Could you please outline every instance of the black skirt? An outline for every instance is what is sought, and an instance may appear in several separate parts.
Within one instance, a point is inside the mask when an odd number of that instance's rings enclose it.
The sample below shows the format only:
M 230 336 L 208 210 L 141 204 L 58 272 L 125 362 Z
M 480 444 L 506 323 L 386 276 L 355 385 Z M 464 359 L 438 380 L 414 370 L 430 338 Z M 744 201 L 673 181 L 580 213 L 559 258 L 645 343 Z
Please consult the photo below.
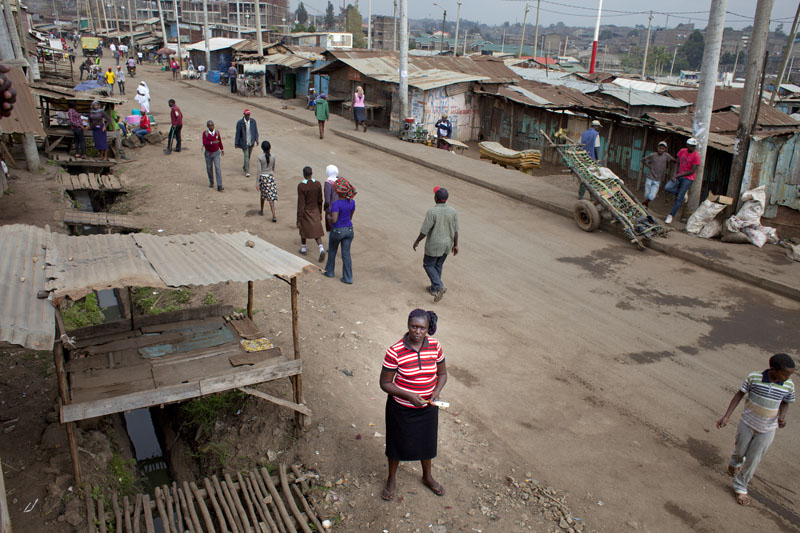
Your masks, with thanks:
M 357 122 L 365 122 L 366 120 L 365 108 L 363 107 L 353 107 L 354 119 Z
M 386 406 L 385 416 L 386 422 L 386 455 L 389 460 L 405 461 L 428 460 L 433 459 L 437 453 L 438 427 L 438 407 L 431 405 L 421 408 L 411 408 L 400 405 L 392 397 L 388 396 Z

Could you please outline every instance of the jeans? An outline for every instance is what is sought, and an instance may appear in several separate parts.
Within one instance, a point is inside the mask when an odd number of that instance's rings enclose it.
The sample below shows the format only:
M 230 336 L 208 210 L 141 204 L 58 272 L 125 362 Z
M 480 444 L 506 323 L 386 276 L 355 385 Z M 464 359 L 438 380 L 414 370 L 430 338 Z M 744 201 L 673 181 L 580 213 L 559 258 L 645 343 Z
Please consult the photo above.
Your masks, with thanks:
M 217 187 L 222 187 L 221 162 L 221 157 L 220 150 L 210 153 L 206 150 L 204 154 L 205 156 L 206 167 L 209 183 L 212 187 L 214 183 L 213 179 L 212 169 L 215 171 Z
M 120 94 L 125 94 L 125 82 L 120 81 L 118 83 Z
M 143 128 L 139 128 L 132 131 L 132 135 L 133 134 L 137 135 L 141 143 L 144 144 L 144 139 L 145 135 L 149 133 L 147 129 Z
M 686 177 L 678 178 L 677 183 L 672 181 L 668 182 L 664 189 L 665 191 L 676 195 L 675 202 L 669 214 L 669 215 L 674 217 L 677 212 L 680 208 L 684 201 L 684 197 L 692 185 L 694 181 Z
M 335 259 L 339 245 L 341 245 L 341 252 L 343 265 L 342 270 L 342 281 L 349 284 L 353 282 L 352 273 L 352 264 L 350 252 L 351 243 L 354 237 L 354 231 L 352 226 L 348 227 L 334 228 L 330 231 L 328 245 L 328 257 L 325 269 L 325 275 L 333 278 L 335 269 Z
M 246 145 L 242 148 L 243 154 L 243 172 L 246 174 L 250 174 L 250 161 L 253 145 Z
M 741 494 L 747 494 L 747 486 L 762 458 L 770 446 L 774 438 L 775 430 L 764 433 L 757 432 L 740 420 L 737 430 L 735 442 L 735 447 L 730 459 L 730 465 L 734 467 L 741 467 L 733 482 L 734 492 Z
M 181 135 L 182 125 L 177 125 L 175 126 L 171 126 L 168 136 L 168 142 L 166 150 L 168 152 L 172 152 L 172 146 L 173 138 L 175 141 L 175 150 L 180 152 L 181 148 Z
M 230 78 L 230 85 L 231 93 L 237 93 L 237 81 L 235 77 L 231 77 L 233 78 Z
M 75 154 L 86 155 L 86 148 L 84 132 L 83 128 L 74 128 L 73 126 L 72 130 L 74 135 L 74 140 Z
M 660 185 L 659 181 L 652 180 L 646 178 L 644 188 L 644 197 L 646 200 L 653 201 L 655 200 Z
M 441 279 L 442 273 L 442 268 L 448 254 L 445 254 L 437 257 L 426 255 L 424 255 L 423 262 L 423 267 L 431 282 L 431 287 L 433 292 L 436 292 L 440 290 L 444 287 Z

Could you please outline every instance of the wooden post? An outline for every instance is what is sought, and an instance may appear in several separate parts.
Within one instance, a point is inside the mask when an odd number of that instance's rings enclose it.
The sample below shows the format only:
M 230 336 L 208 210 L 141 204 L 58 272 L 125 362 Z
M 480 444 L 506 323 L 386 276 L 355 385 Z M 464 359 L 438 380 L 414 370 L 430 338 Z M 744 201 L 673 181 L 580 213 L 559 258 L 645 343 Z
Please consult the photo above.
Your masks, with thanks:
M 648 139 L 649 128 L 646 127 L 645 130 L 643 143 L 642 147 L 641 156 L 637 181 L 637 191 L 641 187 L 642 175 L 643 175 L 644 159 L 646 147 Z
M 2 467 L 0 463 L 0 531 L 7 532 L 5 531 L 12 532 L 11 524 L 7 502 Z
M 248 281 L 248 291 L 247 312 L 248 318 L 252 320 L 253 316 L 253 304 L 254 282 L 252 281 Z
M 65 405 L 69 403 L 67 393 L 67 385 L 64 359 L 63 355 L 64 349 L 60 340 L 55 342 L 53 351 L 56 370 L 61 405 Z M 68 440 L 69 450 L 72 462 L 75 486 L 80 486 L 82 482 L 77 444 L 74 431 L 74 422 L 67 422 L 65 426 Z
M 291 300 L 292 322 L 292 330 L 294 354 L 294 359 L 300 359 L 300 346 L 299 331 L 298 308 L 298 299 L 297 276 L 291 277 Z M 291 378 L 293 387 L 294 401 L 297 404 L 303 404 L 302 387 L 302 374 L 297 374 Z M 301 434 L 305 426 L 305 415 L 295 411 L 295 419 L 296 423 L 295 432 L 298 437 Z
M 614 128 L 614 122 L 611 122 L 609 132 L 606 143 L 604 155 L 605 155 L 605 166 L 608 167 L 609 163 L 608 161 L 611 144 L 612 137 Z
M 133 301 L 132 292 L 132 288 L 128 286 L 127 290 L 129 302 L 130 310 L 131 331 L 134 331 L 136 329 L 135 318 L 135 311 Z

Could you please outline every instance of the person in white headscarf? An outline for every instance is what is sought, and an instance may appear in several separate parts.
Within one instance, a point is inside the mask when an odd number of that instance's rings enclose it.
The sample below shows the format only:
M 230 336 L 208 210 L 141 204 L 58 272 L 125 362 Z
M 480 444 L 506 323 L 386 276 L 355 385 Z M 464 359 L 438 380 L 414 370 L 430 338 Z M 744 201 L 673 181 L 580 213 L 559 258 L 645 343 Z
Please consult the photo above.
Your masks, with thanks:
M 145 81 L 141 81 L 137 89 L 137 93 L 135 99 L 146 112 L 150 113 L 150 92 L 148 87 Z
M 324 184 L 324 208 L 326 224 L 326 231 L 330 231 L 328 220 L 328 216 L 330 213 L 330 208 L 333 203 L 339 199 L 337 194 L 334 189 L 334 184 L 338 178 L 339 171 L 337 167 L 331 164 L 326 167 L 326 180 Z

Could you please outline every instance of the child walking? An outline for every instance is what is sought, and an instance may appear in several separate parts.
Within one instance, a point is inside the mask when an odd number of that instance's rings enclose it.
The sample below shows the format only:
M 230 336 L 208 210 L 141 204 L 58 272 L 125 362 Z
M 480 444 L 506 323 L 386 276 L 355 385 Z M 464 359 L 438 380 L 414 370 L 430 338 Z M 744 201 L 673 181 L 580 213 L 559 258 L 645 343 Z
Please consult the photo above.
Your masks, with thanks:
M 728 467 L 728 472 L 734 476 L 733 487 L 737 502 L 741 505 L 749 505 L 751 501 L 748 495 L 747 487 L 758 465 L 774 439 L 776 429 L 785 427 L 788 405 L 796 400 L 793 382 L 789 379 L 795 370 L 795 363 L 789 355 L 781 353 L 772 356 L 769 361 L 770 368 L 761 372 L 751 372 L 746 378 L 742 386 L 732 399 L 725 414 L 716 424 L 719 429 L 727 425 L 730 417 L 743 397 L 747 396 L 735 439 L 735 445 Z

